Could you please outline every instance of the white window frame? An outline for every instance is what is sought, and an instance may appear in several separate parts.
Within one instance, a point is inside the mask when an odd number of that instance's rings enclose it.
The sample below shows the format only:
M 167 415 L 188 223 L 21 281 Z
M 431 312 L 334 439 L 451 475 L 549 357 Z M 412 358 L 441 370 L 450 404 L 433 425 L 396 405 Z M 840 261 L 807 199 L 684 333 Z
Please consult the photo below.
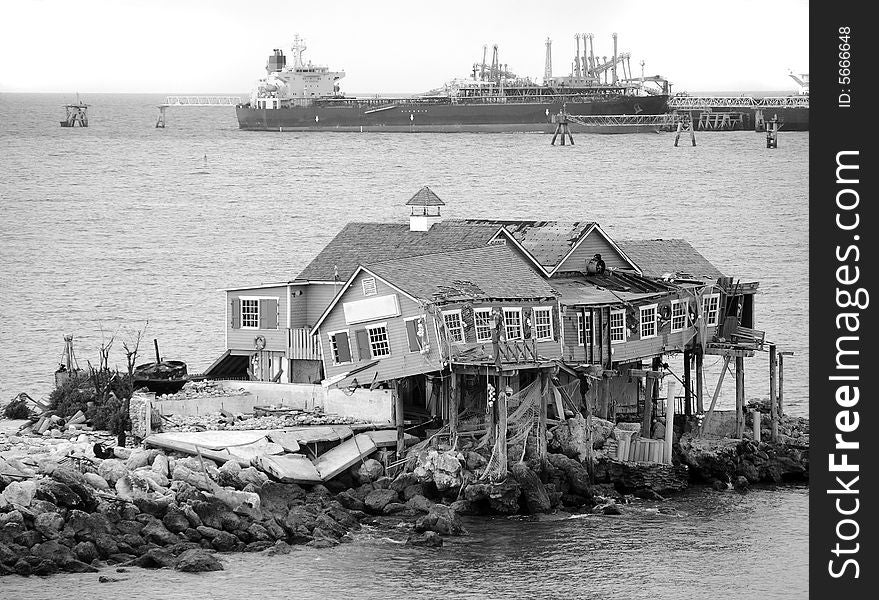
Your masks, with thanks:
M 466 340 L 463 319 L 460 309 L 455 309 L 453 310 L 443 310 L 442 312 L 443 324 L 447 332 L 447 338 L 449 343 L 464 343 Z M 446 317 L 457 317 L 458 327 L 451 326 Z M 453 331 L 457 331 L 460 335 L 460 339 L 453 339 L 452 334 Z
M 671 332 L 679 332 L 684 330 L 688 327 L 689 309 L 689 298 L 674 300 L 671 303 Z M 675 320 L 676 318 L 684 320 L 681 327 L 675 327 Z M 676 308 L 681 306 L 683 306 L 681 314 L 677 315 L 675 313 Z
M 536 340 L 537 341 L 553 341 L 552 311 L 552 307 L 534 307 L 533 312 L 534 320 L 532 329 L 532 333 Z M 540 336 L 539 331 L 540 325 L 538 321 L 538 314 L 545 314 L 549 322 L 542 326 L 548 327 L 548 335 L 544 336 Z
M 479 308 L 473 310 L 474 316 L 474 323 L 476 339 L 477 342 L 490 342 L 492 339 L 491 330 L 492 308 Z M 487 331 L 487 336 L 480 337 L 480 326 L 477 317 L 478 314 L 485 314 L 487 319 L 486 324 L 482 329 Z
M 407 347 L 409 346 L 408 329 L 408 322 L 417 320 L 421 319 L 424 321 L 425 329 L 425 344 L 429 345 L 430 336 L 429 336 L 427 328 L 428 319 L 426 315 L 419 315 L 415 316 L 409 317 L 404 318 L 404 325 L 407 329 L 406 330 L 406 337 Z M 419 349 L 413 350 L 410 348 L 408 353 L 412 354 L 421 352 Z
M 391 355 L 390 338 L 387 322 L 377 323 L 364 327 L 366 328 L 370 346 L 370 351 L 372 358 L 383 358 Z M 382 329 L 384 329 L 385 342 L 387 346 L 387 352 L 383 354 L 377 354 L 375 348 L 375 344 L 379 342 L 373 342 L 373 330 Z M 350 343 L 350 337 L 349 339 L 349 345 Z
M 334 365 L 338 365 L 353 364 L 354 360 L 353 352 L 351 350 L 351 337 L 349 328 L 330 332 L 327 333 L 329 341 L 330 351 L 332 363 Z M 338 352 L 335 348 L 336 344 L 335 337 L 339 333 L 347 333 L 349 355 L 351 360 L 343 362 L 338 362 L 337 359 Z
M 372 296 L 377 295 L 376 277 L 366 277 L 361 280 L 361 283 L 363 296 Z M 368 289 L 368 282 L 371 287 Z
M 591 320 L 592 322 L 591 312 L 587 313 L 578 309 L 577 314 L 577 330 L 578 346 L 583 346 L 587 344 L 592 345 L 592 333 Z M 587 320 L 589 323 L 589 327 L 586 327 Z
M 639 328 L 640 340 L 649 339 L 657 337 L 658 331 L 658 304 L 652 304 L 639 307 Z M 648 312 L 652 310 L 653 315 L 652 320 L 652 325 L 653 333 L 645 335 L 644 330 L 645 325 L 651 323 L 651 321 L 645 321 L 645 312 Z
M 609 324 L 609 333 L 611 344 L 625 343 L 627 339 L 626 312 L 624 309 L 615 309 L 610 311 Z M 614 315 L 621 315 L 622 323 L 621 327 L 622 331 L 622 339 L 615 339 L 614 334 L 614 330 L 613 319 Z
M 508 341 L 524 340 L 524 325 L 522 315 L 522 307 L 503 307 L 503 321 L 505 337 Z M 507 322 L 507 314 L 518 314 L 518 335 L 512 338 L 509 334 L 509 326 Z
M 706 326 L 714 326 L 718 325 L 720 294 L 718 293 L 711 294 L 702 295 L 702 311 L 704 315 Z M 710 308 L 711 300 L 717 300 L 713 311 Z
M 240 296 L 239 299 L 240 305 L 240 309 L 239 313 L 240 317 L 240 329 L 259 329 L 261 315 L 260 312 L 260 300 L 263 298 L 246 296 Z M 245 302 L 254 302 L 256 307 L 255 315 L 256 325 L 245 325 L 245 309 L 244 311 Z M 255 314 L 253 313 L 247 313 L 250 314 Z

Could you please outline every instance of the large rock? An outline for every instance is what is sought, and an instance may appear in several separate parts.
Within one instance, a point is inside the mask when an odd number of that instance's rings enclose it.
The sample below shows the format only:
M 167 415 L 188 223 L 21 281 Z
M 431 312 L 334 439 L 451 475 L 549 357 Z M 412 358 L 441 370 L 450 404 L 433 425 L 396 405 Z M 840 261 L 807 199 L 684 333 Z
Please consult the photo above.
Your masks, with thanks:
M 37 483 L 31 480 L 26 480 L 21 482 L 15 481 L 9 483 L 2 493 L 3 496 L 9 504 L 15 504 L 26 507 L 30 505 L 35 496 L 37 489 Z
M 406 502 L 407 507 L 420 512 L 429 513 L 435 504 L 435 503 L 420 495 L 415 495 Z
M 443 539 L 437 532 L 429 530 L 421 533 L 410 534 L 406 541 L 406 545 L 436 547 L 441 547 L 443 544 Z
M 202 549 L 191 549 L 184 552 L 177 557 L 175 565 L 176 570 L 187 572 L 202 572 L 223 570 L 222 563 L 213 555 Z
M 589 498 L 591 495 L 591 485 L 589 476 L 585 467 L 577 461 L 560 454 L 548 454 L 547 457 L 551 465 L 564 473 L 570 492 Z
M 84 474 L 84 478 L 87 484 L 98 490 L 103 491 L 109 491 L 109 485 L 107 481 L 102 477 L 96 473 L 89 472 Z
M 147 569 L 171 568 L 175 563 L 175 559 L 172 553 L 167 550 L 159 548 L 151 548 L 145 553 L 131 562 L 131 566 L 136 566 Z
M 560 453 L 580 461 L 585 460 L 589 455 L 589 434 L 585 418 L 578 413 L 575 417 L 565 420 L 552 430 L 552 437 L 548 442 L 548 448 L 553 452 Z M 605 428 L 601 427 L 601 419 L 593 418 L 593 430 L 603 432 Z M 602 446 L 607 436 L 602 437 Z
M 162 522 L 154 518 L 144 526 L 140 534 L 146 541 L 154 543 L 158 545 L 170 545 L 182 541 L 178 536 L 167 529 Z
M 519 512 L 520 508 L 519 498 L 522 490 L 514 477 L 509 477 L 502 482 L 490 484 L 488 496 L 490 509 L 494 512 L 502 514 L 515 514 Z
M 518 483 L 521 489 L 521 493 L 529 513 L 544 513 L 551 511 L 551 504 L 550 499 L 543 484 L 535 473 L 526 465 L 522 463 L 516 463 L 511 469 L 511 473 Z
M 296 484 L 287 484 L 272 482 L 268 482 L 261 487 L 258 493 L 260 500 L 262 510 L 271 514 L 283 517 L 291 507 L 301 504 L 305 497 L 306 493 L 303 488 Z
M 241 542 L 235 535 L 221 530 L 211 541 L 212 547 L 218 551 L 223 552 L 230 552 L 236 550 L 238 546 Z
M 36 516 L 34 520 L 34 529 L 47 539 L 56 539 L 60 537 L 61 531 L 64 526 L 64 520 L 60 514 L 54 513 L 42 513 Z
M 181 533 L 190 528 L 191 524 L 189 519 L 182 509 L 174 507 L 170 507 L 162 519 L 162 522 L 169 531 L 175 533 Z
M 340 493 L 336 496 L 336 499 L 341 505 L 350 510 L 354 510 L 365 511 L 365 506 L 363 500 L 354 495 L 351 490 L 347 490 Z
M 383 465 L 378 461 L 374 459 L 366 459 L 358 470 L 357 475 L 361 483 L 370 483 L 375 481 L 381 477 L 384 473 Z
M 121 478 L 128 474 L 128 469 L 124 463 L 117 459 L 107 459 L 102 461 L 98 467 L 98 474 L 112 486 Z
M 433 506 L 429 513 L 421 517 L 416 521 L 415 528 L 416 532 L 432 531 L 444 535 L 460 535 L 464 530 L 460 518 L 454 510 L 447 506 L 440 504 Z
M 56 540 L 50 540 L 34 546 L 31 550 L 32 555 L 49 560 L 62 567 L 67 563 L 73 560 L 76 560 L 70 548 L 61 544 Z
M 398 501 L 398 494 L 394 490 L 388 489 L 377 489 L 379 490 L 374 490 L 367 495 L 364 501 L 367 511 L 368 511 L 374 514 L 382 514 L 383 508 L 389 503 Z

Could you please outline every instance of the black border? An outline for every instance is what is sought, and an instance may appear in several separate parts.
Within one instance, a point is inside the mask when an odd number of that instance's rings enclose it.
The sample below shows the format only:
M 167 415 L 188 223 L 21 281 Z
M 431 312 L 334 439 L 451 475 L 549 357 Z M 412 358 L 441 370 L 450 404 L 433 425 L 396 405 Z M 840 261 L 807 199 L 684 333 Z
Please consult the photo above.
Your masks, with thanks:
M 859 350 L 858 365 L 860 401 L 848 410 L 858 411 L 859 428 L 845 435 L 845 439 L 860 442 L 860 449 L 849 452 L 849 462 L 859 465 L 858 495 L 860 502 L 859 511 L 850 517 L 859 523 L 859 537 L 842 545 L 860 543 L 858 553 L 836 557 L 831 551 L 837 542 L 836 525 L 843 517 L 836 511 L 835 499 L 841 497 L 827 492 L 837 486 L 836 475 L 848 481 L 851 474 L 829 472 L 829 454 L 835 452 L 836 416 L 841 409 L 834 396 L 839 383 L 827 379 L 836 373 L 837 335 L 837 314 L 851 310 L 836 306 L 837 282 L 837 269 L 843 264 L 860 267 L 860 280 L 846 289 L 864 288 L 871 294 L 870 303 L 879 302 L 875 282 L 875 211 L 870 210 L 875 195 L 872 141 L 874 101 L 871 82 L 876 79 L 876 22 L 867 15 L 868 2 L 814 2 L 810 2 L 810 236 L 810 552 L 810 598 L 844 600 L 876 597 L 879 566 L 874 549 L 879 540 L 876 529 L 876 464 L 879 458 L 872 440 L 878 436 L 872 368 L 876 363 L 875 311 L 872 305 L 861 311 L 859 334 Z M 837 226 L 836 194 L 843 188 L 857 189 L 860 200 L 857 210 L 861 223 L 857 230 L 844 231 Z M 858 150 L 859 182 L 856 186 L 836 183 L 837 152 Z M 840 84 L 839 27 L 850 27 L 851 82 Z M 829 560 L 834 559 L 837 569 L 845 558 L 853 558 L 859 563 L 859 578 L 853 578 L 854 568 L 850 564 L 843 577 L 835 578 L 829 574 Z M 843 254 L 851 243 L 860 246 L 860 261 L 838 261 L 836 251 L 839 246 Z M 839 108 L 839 94 L 846 90 L 851 96 L 851 107 Z M 847 534 L 855 529 L 850 523 L 842 529 Z M 846 497 L 844 506 L 849 506 L 853 495 Z

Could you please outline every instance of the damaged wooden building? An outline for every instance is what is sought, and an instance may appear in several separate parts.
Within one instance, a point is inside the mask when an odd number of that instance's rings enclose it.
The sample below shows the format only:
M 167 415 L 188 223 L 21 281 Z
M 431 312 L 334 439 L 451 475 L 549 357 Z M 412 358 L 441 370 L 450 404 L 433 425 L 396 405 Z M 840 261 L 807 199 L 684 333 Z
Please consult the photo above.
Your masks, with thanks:
M 443 201 L 426 186 L 409 199 L 409 223 L 348 223 L 295 278 L 279 283 L 226 289 L 226 351 L 205 373 L 208 377 L 249 379 L 288 385 L 319 385 L 350 389 L 391 389 L 394 405 L 391 411 L 398 427 L 447 427 L 453 435 L 467 430 L 468 418 L 483 424 L 508 417 L 494 406 L 509 402 L 510 415 L 534 417 L 536 429 L 544 431 L 547 418 L 564 418 L 565 412 L 589 409 L 601 418 L 642 422 L 642 435 L 649 437 L 658 400 L 658 381 L 670 374 L 666 357 L 683 356 L 681 415 L 703 414 L 718 397 L 704 398 L 703 357 L 716 354 L 736 364 L 737 404 L 740 412 L 744 401 L 744 359 L 762 349 L 763 334 L 754 328 L 754 297 L 759 284 L 728 278 L 683 239 L 613 240 L 595 221 L 572 222 L 442 218 Z M 535 411 L 524 411 L 525 396 L 535 399 Z

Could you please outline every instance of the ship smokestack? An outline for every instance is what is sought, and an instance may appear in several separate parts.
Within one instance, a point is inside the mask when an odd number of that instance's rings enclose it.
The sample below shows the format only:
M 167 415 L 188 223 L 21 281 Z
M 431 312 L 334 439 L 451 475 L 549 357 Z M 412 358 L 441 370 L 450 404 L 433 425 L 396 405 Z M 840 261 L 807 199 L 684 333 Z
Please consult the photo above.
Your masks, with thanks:
M 613 57 L 612 78 L 612 82 L 615 86 L 618 82 L 617 71 L 617 62 L 618 58 L 617 41 L 617 33 L 614 32 L 612 35 L 613 41 Z
M 548 80 L 552 78 L 552 69 L 551 46 L 551 40 L 548 36 L 545 43 L 546 45 L 545 66 L 544 79 L 544 84 L 546 84 Z

